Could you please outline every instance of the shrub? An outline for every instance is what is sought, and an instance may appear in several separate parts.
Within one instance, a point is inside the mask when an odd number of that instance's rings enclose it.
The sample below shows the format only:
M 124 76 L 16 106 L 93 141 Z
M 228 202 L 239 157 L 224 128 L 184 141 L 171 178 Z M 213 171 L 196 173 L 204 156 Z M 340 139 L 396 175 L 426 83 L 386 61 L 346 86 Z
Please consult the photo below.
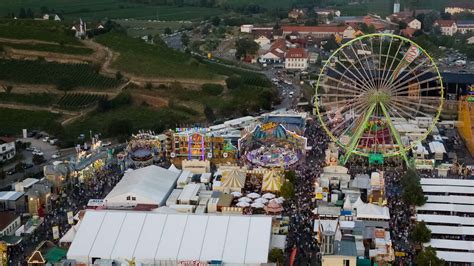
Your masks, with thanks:
M 202 87 L 201 86 L 203 92 L 209 95 L 213 95 L 215 96 L 219 95 L 223 92 L 224 88 L 222 85 L 218 84 L 203 84 Z
M 233 75 L 235 76 L 230 76 L 230 77 L 225 80 L 227 81 L 225 81 L 228 88 L 232 90 L 240 87 L 243 83 L 243 81 L 241 77 L 239 76 Z

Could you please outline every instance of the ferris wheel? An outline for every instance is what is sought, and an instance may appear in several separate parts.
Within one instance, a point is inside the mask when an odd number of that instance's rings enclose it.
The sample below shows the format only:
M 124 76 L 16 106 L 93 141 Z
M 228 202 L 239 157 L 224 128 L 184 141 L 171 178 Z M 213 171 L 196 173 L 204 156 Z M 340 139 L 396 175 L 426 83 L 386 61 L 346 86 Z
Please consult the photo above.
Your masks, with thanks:
M 407 160 L 406 153 L 418 143 L 426 138 L 436 124 L 442 109 L 444 93 L 441 76 L 435 63 L 428 53 L 412 41 L 403 37 L 391 34 L 371 34 L 358 37 L 342 45 L 331 55 L 322 68 L 316 87 L 315 112 L 318 116 L 329 137 L 345 150 L 344 164 L 352 154 L 370 157 L 374 155 L 378 157 L 402 156 Z M 417 133 L 410 129 L 409 121 L 416 121 L 425 124 Z

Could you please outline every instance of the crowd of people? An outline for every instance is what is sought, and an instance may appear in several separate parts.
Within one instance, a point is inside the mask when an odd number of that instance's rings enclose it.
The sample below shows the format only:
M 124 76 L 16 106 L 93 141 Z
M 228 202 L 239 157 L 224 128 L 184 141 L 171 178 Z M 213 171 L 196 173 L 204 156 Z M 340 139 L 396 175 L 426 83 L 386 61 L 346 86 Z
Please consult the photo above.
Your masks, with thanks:
M 295 197 L 285 203 L 285 215 L 290 216 L 290 222 L 287 239 L 287 259 L 295 252 L 295 265 L 314 265 L 320 256 L 318 247 L 313 230 L 313 211 L 316 206 L 314 198 L 314 183 L 316 179 L 321 173 L 324 160 L 324 152 L 328 143 L 327 137 L 318 123 L 313 120 L 306 125 L 305 136 L 308 140 L 308 144 L 312 149 L 308 151 L 304 162 L 300 162 L 296 168 L 297 177 L 295 180 Z
M 118 168 L 108 168 L 97 172 L 95 178 L 88 180 L 84 183 L 80 183 L 76 180 L 71 180 L 58 191 L 55 200 L 51 200 L 51 204 L 44 216 L 40 225 L 29 235 L 24 236 L 21 242 L 17 245 L 9 247 L 8 254 L 9 265 L 26 265 L 28 258 L 43 240 L 51 240 L 58 245 L 59 239 L 53 240 L 53 226 L 58 226 L 61 237 L 73 226 L 68 223 L 67 213 L 71 211 L 75 214 L 80 210 L 85 209 L 88 203 L 89 199 L 101 199 L 117 184 L 121 177 Z

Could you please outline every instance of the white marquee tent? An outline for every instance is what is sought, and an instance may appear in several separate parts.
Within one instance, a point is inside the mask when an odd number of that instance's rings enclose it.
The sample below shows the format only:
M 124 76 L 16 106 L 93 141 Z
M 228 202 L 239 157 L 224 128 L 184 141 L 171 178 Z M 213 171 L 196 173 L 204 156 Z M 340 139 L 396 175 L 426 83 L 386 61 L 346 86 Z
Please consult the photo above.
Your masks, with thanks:
M 92 259 L 112 259 L 119 263 L 124 263 L 134 257 L 137 263 L 148 264 L 159 264 L 163 262 L 171 262 L 191 260 L 207 261 L 212 260 L 219 260 L 225 263 L 238 264 L 255 264 L 266 263 L 270 246 L 272 217 L 260 216 L 244 216 L 168 214 L 161 214 L 149 212 L 115 211 L 87 211 L 67 254 L 67 259 L 73 259 L 80 263 L 92 263 Z
M 153 165 L 142 168 L 126 172 L 121 180 L 105 198 L 107 206 L 113 206 L 117 207 L 124 206 L 134 206 L 138 204 L 152 204 L 161 206 L 165 205 L 165 201 L 175 186 L 179 173 L 178 173 Z

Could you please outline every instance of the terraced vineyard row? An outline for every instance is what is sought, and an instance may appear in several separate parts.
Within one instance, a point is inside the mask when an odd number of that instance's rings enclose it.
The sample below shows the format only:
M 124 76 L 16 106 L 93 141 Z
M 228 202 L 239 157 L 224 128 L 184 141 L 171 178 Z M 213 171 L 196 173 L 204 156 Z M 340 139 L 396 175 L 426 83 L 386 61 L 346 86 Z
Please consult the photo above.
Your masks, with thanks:
M 49 84 L 56 85 L 60 89 L 65 91 L 80 87 L 99 88 L 105 89 L 118 87 L 122 82 L 114 78 L 110 78 L 99 74 L 98 67 L 88 64 L 65 64 L 40 60 L 28 61 L 30 60 L 18 60 L 0 59 L 0 80 L 31 84 Z
M 93 94 L 83 93 L 66 93 L 58 102 L 56 105 L 60 108 L 65 109 L 71 110 L 75 110 L 82 109 L 90 107 L 94 105 L 101 99 L 105 99 L 107 97 L 104 95 Z

